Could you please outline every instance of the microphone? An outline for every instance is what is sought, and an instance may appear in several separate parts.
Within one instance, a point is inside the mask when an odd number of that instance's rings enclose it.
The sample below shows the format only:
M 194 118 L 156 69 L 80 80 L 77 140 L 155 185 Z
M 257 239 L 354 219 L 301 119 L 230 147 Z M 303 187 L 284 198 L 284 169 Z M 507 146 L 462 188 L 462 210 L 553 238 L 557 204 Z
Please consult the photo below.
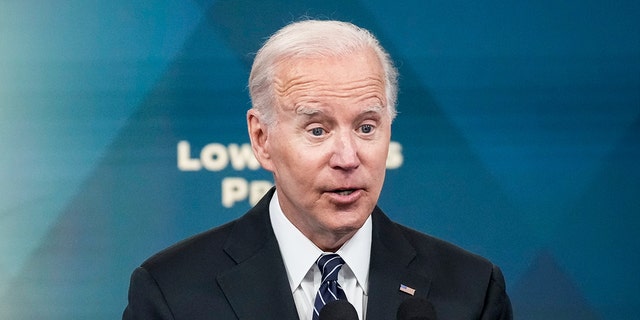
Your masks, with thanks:
M 412 297 L 405 300 L 401 303 L 398 309 L 396 317 L 397 320 L 437 320 L 437 316 L 433 306 L 430 302 L 425 299 L 421 298 Z
M 326 304 L 320 311 L 318 320 L 359 320 L 358 315 L 353 305 L 346 300 L 342 299 L 343 300 L 338 300 L 332 301 Z

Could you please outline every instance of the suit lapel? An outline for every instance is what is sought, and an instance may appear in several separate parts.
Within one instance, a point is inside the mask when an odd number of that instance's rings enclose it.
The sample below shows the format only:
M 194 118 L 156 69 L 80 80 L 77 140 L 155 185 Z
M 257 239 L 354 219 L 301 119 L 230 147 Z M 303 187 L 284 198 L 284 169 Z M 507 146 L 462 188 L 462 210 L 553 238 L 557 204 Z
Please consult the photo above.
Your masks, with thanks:
M 239 319 L 297 319 L 298 316 L 279 248 L 269 220 L 268 205 L 273 193 L 273 189 L 260 202 L 242 218 L 238 220 L 225 246 L 225 251 L 238 264 L 219 276 L 217 280 L 220 286 Z
M 395 319 L 398 306 L 404 300 L 412 296 L 400 290 L 400 286 L 404 285 L 415 290 L 415 297 L 427 297 L 431 282 L 424 270 L 415 270 L 411 268 L 416 256 L 416 252 L 413 246 L 407 240 L 393 222 L 388 219 L 377 206 L 373 213 L 372 251 L 370 265 L 367 316 L 367 320 L 378 320 Z

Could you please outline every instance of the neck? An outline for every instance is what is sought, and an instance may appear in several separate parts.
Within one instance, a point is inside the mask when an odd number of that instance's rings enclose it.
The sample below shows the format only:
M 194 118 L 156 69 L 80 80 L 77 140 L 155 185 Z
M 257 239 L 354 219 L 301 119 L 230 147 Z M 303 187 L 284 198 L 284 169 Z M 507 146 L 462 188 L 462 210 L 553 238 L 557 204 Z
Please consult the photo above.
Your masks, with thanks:
M 310 240 L 320 249 L 324 252 L 335 252 L 341 248 L 348 240 L 352 238 L 357 231 L 357 230 L 351 230 L 347 232 L 328 232 L 325 234 L 304 234 Z

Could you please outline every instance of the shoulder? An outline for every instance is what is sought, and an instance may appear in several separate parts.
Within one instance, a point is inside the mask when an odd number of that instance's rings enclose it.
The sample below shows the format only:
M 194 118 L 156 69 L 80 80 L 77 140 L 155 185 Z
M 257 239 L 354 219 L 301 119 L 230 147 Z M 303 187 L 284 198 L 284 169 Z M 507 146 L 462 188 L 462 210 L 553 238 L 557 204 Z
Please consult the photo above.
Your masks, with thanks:
M 224 247 L 231 232 L 238 221 L 236 220 L 195 235 L 181 241 L 155 254 L 142 263 L 141 267 L 147 270 L 155 278 L 174 277 L 179 274 L 187 274 L 193 276 L 206 271 L 201 269 L 210 268 L 217 265 L 221 266 L 234 264 L 224 253 Z
M 173 274 L 180 272 L 187 272 L 213 274 L 217 271 L 223 270 L 237 264 L 238 260 L 250 255 L 260 249 L 270 238 L 274 238 L 268 214 L 268 203 L 274 191 L 271 191 L 255 206 L 242 216 L 235 220 L 193 236 L 179 242 L 157 253 L 145 261 L 141 266 L 151 273 L 161 275 L 166 273 Z
M 430 257 L 430 260 L 437 260 L 440 264 L 444 264 L 448 267 L 453 267 L 457 265 L 469 265 L 486 269 L 491 269 L 493 264 L 487 259 L 450 242 L 427 234 L 397 223 L 394 223 L 406 239 L 415 249 L 418 257 Z M 437 259 L 432 258 L 437 257 Z
M 471 285 L 476 289 L 485 288 L 492 279 L 497 268 L 489 260 L 452 243 L 400 224 L 390 220 L 379 208 L 374 213 L 374 234 L 375 242 L 380 243 L 396 256 L 408 262 L 409 268 L 433 280 L 435 284 L 441 283 L 445 285 L 459 285 L 461 289 L 470 289 Z
M 378 207 L 374 212 L 374 237 L 378 238 L 388 249 L 397 252 L 402 252 L 403 255 L 414 256 L 414 263 L 432 270 L 438 270 L 442 269 L 453 270 L 464 269 L 485 270 L 491 273 L 492 263 L 488 260 L 480 256 L 452 243 L 390 220 Z
M 463 286 L 482 288 L 486 288 L 496 277 L 501 278 L 502 276 L 499 269 L 489 260 L 452 243 L 399 224 L 395 223 L 396 228 L 399 230 L 415 250 L 416 253 L 413 265 L 422 269 L 429 273 L 430 278 L 443 280 L 451 285 L 456 284 Z

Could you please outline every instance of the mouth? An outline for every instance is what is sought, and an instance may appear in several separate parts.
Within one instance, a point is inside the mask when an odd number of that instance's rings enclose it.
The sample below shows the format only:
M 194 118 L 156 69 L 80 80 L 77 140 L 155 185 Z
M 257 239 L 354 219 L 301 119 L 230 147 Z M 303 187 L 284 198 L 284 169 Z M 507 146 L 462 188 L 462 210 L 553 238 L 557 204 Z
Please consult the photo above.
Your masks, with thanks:
M 352 187 L 341 188 L 332 190 L 328 193 L 333 202 L 337 204 L 344 205 L 348 205 L 353 204 L 359 201 L 364 195 L 364 190 L 360 188 Z
M 335 193 L 341 196 L 346 196 L 350 195 L 356 191 L 355 189 L 340 189 L 338 190 L 334 190 L 333 193 Z

